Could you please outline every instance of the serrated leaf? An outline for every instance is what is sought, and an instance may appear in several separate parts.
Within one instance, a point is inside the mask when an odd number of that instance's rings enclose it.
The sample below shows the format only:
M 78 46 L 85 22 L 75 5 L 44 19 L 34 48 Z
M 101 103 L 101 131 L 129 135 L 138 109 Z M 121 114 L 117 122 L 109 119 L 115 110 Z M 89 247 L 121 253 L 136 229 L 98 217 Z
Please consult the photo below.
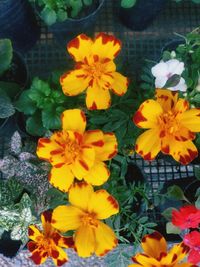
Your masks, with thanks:
M 27 119 L 26 124 L 26 128 L 27 132 L 34 136 L 43 136 L 47 130 L 43 125 L 42 123 L 41 114 L 38 112 L 36 113 L 32 116 Z
M 22 142 L 20 134 L 16 131 L 15 131 L 11 138 L 11 152 L 12 152 L 17 155 L 21 152 L 22 146 Z
M 46 107 L 45 110 L 42 111 L 42 121 L 43 125 L 46 129 L 51 130 L 60 129 L 61 127 L 61 121 L 60 117 L 62 112 L 64 108 L 61 108 L 60 112 L 55 106 L 48 106 L 50 107 Z
M 37 109 L 36 102 L 33 101 L 29 96 L 30 90 L 26 90 L 22 92 L 18 100 L 18 101 L 15 102 L 15 106 L 18 111 L 22 112 L 27 115 L 33 115 Z

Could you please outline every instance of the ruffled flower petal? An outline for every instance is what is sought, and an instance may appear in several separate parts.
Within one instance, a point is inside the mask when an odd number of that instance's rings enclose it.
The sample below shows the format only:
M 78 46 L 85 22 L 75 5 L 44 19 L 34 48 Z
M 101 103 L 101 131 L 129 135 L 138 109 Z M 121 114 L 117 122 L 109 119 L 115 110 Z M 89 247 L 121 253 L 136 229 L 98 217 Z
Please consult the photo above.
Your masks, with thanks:
M 80 62 L 84 60 L 86 56 L 88 56 L 91 52 L 91 50 L 93 42 L 89 37 L 84 34 L 80 34 L 80 35 L 70 41 L 67 46 L 67 49 L 69 53 L 74 59 L 76 62 Z
M 113 72 L 112 75 L 112 76 L 114 80 L 114 81 L 111 86 L 112 91 L 116 94 L 120 96 L 124 95 L 127 91 L 128 85 L 128 78 L 117 72 Z
M 86 104 L 88 109 L 92 110 L 96 110 L 107 109 L 110 107 L 111 101 L 110 93 L 108 89 L 103 89 L 95 84 L 92 86 L 88 87 L 86 95 Z
M 195 108 L 193 109 L 188 110 L 182 114 L 180 119 L 181 123 L 191 131 L 194 132 L 200 132 L 200 109 Z
M 161 149 L 161 141 L 160 141 L 158 129 L 153 129 L 153 128 L 151 129 L 146 131 L 138 137 L 136 141 L 135 148 L 136 152 L 142 156 L 144 160 L 151 160 L 155 159 L 155 158 Z
M 84 182 L 80 182 L 72 185 L 69 191 L 69 201 L 72 205 L 77 207 L 83 210 L 87 210 L 91 197 L 94 192 L 93 188 L 91 185 Z
M 142 103 L 137 111 L 133 117 L 133 121 L 138 127 L 143 128 L 155 128 L 157 125 L 158 120 L 158 116 L 162 114 L 163 111 L 162 108 L 159 103 L 154 100 L 149 99 Z
M 121 47 L 121 43 L 118 39 L 113 36 L 103 33 L 99 33 L 96 37 L 94 41 L 94 43 L 92 47 L 92 54 L 100 55 L 98 56 L 103 59 L 108 59 L 112 60 L 117 56 L 120 51 Z
M 98 225 L 98 227 L 94 229 L 96 241 L 95 248 L 95 254 L 99 256 L 103 256 L 116 247 L 118 243 L 118 241 L 115 234 L 111 228 L 105 224 L 101 222 L 99 222 Z
M 54 150 L 60 151 L 60 146 L 51 140 L 47 138 L 40 138 L 38 141 L 37 149 L 36 153 L 39 158 L 45 160 L 50 161 L 50 160 L 52 156 L 52 151 L 56 151 Z
M 51 256 L 55 265 L 57 266 L 61 266 L 68 261 L 68 257 L 65 251 L 61 248 L 57 246 L 54 246 L 51 251 Z
M 50 184 L 62 191 L 64 192 L 68 192 L 69 188 L 72 184 L 74 180 L 74 175 L 71 170 L 70 166 L 66 164 L 63 164 L 63 165 L 55 167 L 52 168 L 50 173 L 49 176 L 49 180 Z
M 75 234 L 74 241 L 75 239 L 75 245 L 77 252 L 80 257 L 89 257 L 93 254 L 95 250 L 95 246 L 96 242 L 93 228 L 87 225 L 81 225 L 77 230 Z
M 178 93 L 172 92 L 170 90 L 162 89 L 157 89 L 156 92 L 156 100 L 161 106 L 165 112 L 169 111 L 176 105 L 178 98 Z
M 167 76 L 168 72 L 168 67 L 166 63 L 165 62 L 161 62 L 157 64 L 153 67 L 152 67 L 151 71 L 154 77 L 158 77 L 162 76 L 163 77 Z
M 103 147 L 99 149 L 98 153 L 96 155 L 96 160 L 101 161 L 111 160 L 114 156 L 115 157 L 118 151 L 118 145 L 116 137 L 114 133 L 108 132 L 109 133 L 104 133 L 104 145 Z
M 106 190 L 100 189 L 93 193 L 92 195 L 89 203 L 88 210 L 91 213 L 95 213 L 98 219 L 103 220 L 101 219 L 106 219 L 113 215 L 118 213 L 119 211 L 119 205 L 116 199 L 107 192 Z
M 68 96 L 75 96 L 83 92 L 87 88 L 89 84 L 89 80 L 87 76 L 82 69 L 76 69 L 74 70 L 64 74 L 60 77 L 60 83 L 62 87 L 63 93 Z
M 29 239 L 34 240 L 32 241 L 36 241 L 38 237 L 39 237 L 43 236 L 39 229 L 34 225 L 30 225 L 28 229 L 28 233 Z
M 81 220 L 81 216 L 85 215 L 84 214 L 84 212 L 80 209 L 76 207 L 72 206 L 59 206 L 53 210 L 52 219 L 52 226 L 62 232 L 66 232 L 70 230 L 74 230 L 78 229 L 81 225 L 82 224 Z
M 63 130 L 67 130 L 76 131 L 80 133 L 82 133 L 85 131 L 86 125 L 86 119 L 85 115 L 83 111 L 79 109 L 71 109 L 64 111 L 61 116 Z
M 110 172 L 107 166 L 104 162 L 95 162 L 93 166 L 89 172 L 85 177 L 84 175 L 84 180 L 88 183 L 97 186 L 104 184 L 108 179 L 110 175 Z

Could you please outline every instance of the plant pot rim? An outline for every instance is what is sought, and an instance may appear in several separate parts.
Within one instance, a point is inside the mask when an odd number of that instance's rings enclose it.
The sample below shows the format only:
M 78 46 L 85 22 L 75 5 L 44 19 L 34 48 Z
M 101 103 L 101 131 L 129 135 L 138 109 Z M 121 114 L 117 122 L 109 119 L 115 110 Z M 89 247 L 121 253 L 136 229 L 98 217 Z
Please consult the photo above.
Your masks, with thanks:
M 51 25 L 49 25 L 47 26 L 51 28 L 51 29 L 55 26 L 59 25 L 63 25 L 67 22 L 72 22 L 76 23 L 77 22 L 81 22 L 92 16 L 98 12 L 101 8 L 103 5 L 105 1 L 106 0 L 99 0 L 99 4 L 97 8 L 91 13 L 81 18 L 67 18 L 66 20 L 62 21 L 57 21 Z M 35 9 L 37 14 L 40 18 L 43 22 L 44 21 L 40 14 L 39 10 L 38 12 L 38 7 L 34 2 L 34 9 Z

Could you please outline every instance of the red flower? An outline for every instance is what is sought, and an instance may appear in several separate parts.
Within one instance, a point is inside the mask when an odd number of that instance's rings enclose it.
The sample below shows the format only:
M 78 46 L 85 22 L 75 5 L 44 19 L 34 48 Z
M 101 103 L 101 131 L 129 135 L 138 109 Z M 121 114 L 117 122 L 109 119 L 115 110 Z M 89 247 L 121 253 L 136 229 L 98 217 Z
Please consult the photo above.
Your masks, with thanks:
M 196 264 L 200 263 L 200 232 L 196 231 L 194 231 L 190 233 L 185 235 L 184 239 L 184 243 L 189 247 L 190 247 L 190 253 L 189 251 L 188 261 L 194 264 Z
M 200 221 L 200 210 L 196 208 L 196 207 L 192 205 L 188 205 L 188 206 L 181 207 L 179 211 L 173 210 L 172 213 L 172 223 L 176 226 L 183 230 L 183 229 L 194 228 L 198 228 Z

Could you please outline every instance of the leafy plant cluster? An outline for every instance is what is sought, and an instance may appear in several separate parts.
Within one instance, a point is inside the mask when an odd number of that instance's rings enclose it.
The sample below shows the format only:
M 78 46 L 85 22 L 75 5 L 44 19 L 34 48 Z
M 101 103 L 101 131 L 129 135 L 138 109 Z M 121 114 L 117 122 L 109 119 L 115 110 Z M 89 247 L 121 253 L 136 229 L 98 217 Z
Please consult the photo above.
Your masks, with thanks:
M 35 221 L 35 217 L 33 216 L 31 211 L 32 201 L 27 193 L 23 191 L 23 187 L 21 183 L 20 183 L 14 178 L 6 180 L 1 180 L 0 183 L 0 238 L 4 231 L 10 232 L 11 239 L 16 240 L 21 240 L 23 244 L 26 244 L 28 240 L 28 229 L 29 225 Z
M 36 136 L 41 136 L 50 130 L 61 129 L 61 123 L 60 116 L 63 111 L 68 108 L 71 108 L 79 104 L 80 98 L 76 97 L 72 99 L 72 98 L 65 96 L 62 91 L 60 86 L 59 81 L 60 72 L 55 72 L 48 81 L 44 81 L 36 77 L 33 80 L 30 89 L 23 91 L 15 105 L 18 111 L 23 112 L 26 116 L 26 129 L 29 134 Z
M 15 109 L 13 103 L 14 98 L 18 91 L 19 91 L 20 87 L 19 85 L 13 82 L 8 81 L 4 81 L 3 77 L 8 70 L 12 67 L 13 51 L 12 44 L 10 40 L 8 39 L 0 39 L 0 119 L 4 119 L 11 116 L 15 113 Z
M 115 231 L 119 240 L 124 243 L 134 242 L 135 246 L 136 246 L 140 243 L 141 239 L 145 234 L 150 233 L 154 231 L 153 229 L 157 224 L 153 222 L 150 222 L 147 213 L 150 205 L 150 201 L 148 196 L 149 190 L 149 186 L 145 183 L 129 183 L 125 178 L 127 170 L 128 165 L 131 160 L 129 157 L 125 158 L 120 154 L 113 159 L 110 167 L 111 171 L 111 176 L 108 181 L 103 187 L 108 191 L 118 200 L 120 208 L 120 213 L 106 220 L 106 221 Z
M 41 16 L 45 23 L 50 26 L 57 22 L 61 22 L 66 20 L 68 18 L 74 18 L 78 16 L 83 8 L 89 6 L 93 3 L 93 0 L 58 0 L 54 1 L 50 0 L 29 0 L 30 2 L 34 2 L 36 6 L 40 11 Z

